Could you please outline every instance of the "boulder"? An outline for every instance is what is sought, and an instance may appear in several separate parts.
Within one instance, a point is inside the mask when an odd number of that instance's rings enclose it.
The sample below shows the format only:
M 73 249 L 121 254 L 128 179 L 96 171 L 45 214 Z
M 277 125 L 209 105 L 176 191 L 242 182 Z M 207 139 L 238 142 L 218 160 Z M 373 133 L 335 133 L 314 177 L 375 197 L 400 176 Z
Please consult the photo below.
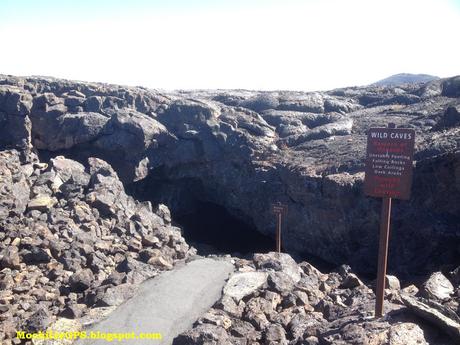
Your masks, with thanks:
M 264 338 L 265 344 L 269 345 L 282 344 L 287 344 L 286 332 L 282 326 L 278 324 L 270 324 L 264 332 Z
M 4 268 L 19 269 L 20 269 L 20 258 L 18 248 L 15 246 L 10 246 L 5 249 L 2 254 L 2 257 L 0 261 L 0 267 Z
M 30 250 L 22 250 L 20 254 L 21 254 L 23 261 L 28 264 L 38 264 L 51 262 L 50 261 L 52 257 L 49 251 L 42 248 L 34 246 L 34 247 L 30 248 Z
M 38 210 L 44 212 L 48 211 L 57 203 L 56 199 L 47 195 L 39 195 L 29 201 L 27 205 L 27 209 L 30 210 Z
M 238 318 L 241 318 L 243 311 L 241 304 L 237 304 L 233 298 L 231 296 L 224 294 L 221 299 L 215 304 L 215 308 L 221 309 L 222 310 L 231 316 Z
M 91 96 L 86 99 L 83 105 L 85 111 L 90 112 L 100 112 L 102 107 L 103 101 L 102 97 L 98 96 Z
M 40 148 L 54 151 L 64 149 L 68 149 L 80 144 L 86 143 L 97 138 L 109 119 L 105 116 L 98 113 L 85 113 L 81 112 L 76 114 L 64 114 L 56 118 L 57 125 L 59 128 L 55 135 L 51 136 L 47 133 L 43 133 L 33 128 L 33 135 L 37 135 L 40 136 Z
M 431 275 L 427 281 L 422 285 L 421 292 L 425 297 L 440 300 L 445 300 L 449 299 L 454 292 L 454 288 L 451 282 L 440 272 L 436 272 Z
M 83 292 L 86 290 L 91 286 L 94 279 L 94 275 L 90 269 L 84 269 L 82 270 L 77 272 L 72 275 L 69 280 L 70 287 L 71 291 L 76 292 Z
M 401 323 L 395 325 L 391 327 L 388 335 L 388 345 L 409 345 L 411 344 L 416 345 L 427 345 L 429 344 L 426 339 L 423 331 L 417 324 L 411 323 Z
M 408 308 L 418 316 L 437 326 L 444 331 L 456 342 L 460 342 L 460 323 L 456 320 L 450 318 L 446 316 L 440 311 L 425 304 L 417 300 L 416 298 L 405 295 L 401 295 L 401 299 Z
M 128 284 L 124 283 L 126 284 L 121 284 L 116 286 L 107 288 L 102 294 L 102 292 L 96 296 L 95 305 L 99 307 L 116 306 L 120 305 L 122 303 L 133 296 L 135 295 L 136 289 L 132 284 Z
M 284 294 L 291 291 L 293 288 L 295 283 L 291 276 L 282 271 L 280 272 L 271 272 L 269 273 L 267 282 L 269 288 L 279 293 Z
M 385 280 L 385 287 L 391 290 L 400 290 L 401 288 L 399 280 L 396 276 L 390 275 L 386 275 Z
M 35 333 L 41 331 L 45 331 L 52 321 L 52 317 L 47 310 L 43 308 L 40 308 L 30 316 L 25 321 L 21 330 L 30 333 Z
M 346 289 L 352 289 L 360 286 L 364 286 L 363 282 L 353 273 L 348 273 L 340 285 L 341 288 Z
M 193 344 L 200 345 L 210 344 L 223 345 L 232 345 L 228 340 L 229 336 L 223 327 L 206 323 L 194 328 L 181 334 L 174 339 L 172 345 L 189 345 Z
M 301 279 L 300 271 L 301 272 L 299 267 L 289 254 L 283 253 L 271 252 L 266 254 L 254 254 L 253 259 L 257 268 L 262 270 L 269 271 L 281 271 L 290 277 L 295 284 Z
M 87 307 L 85 304 L 71 304 L 64 309 L 60 315 L 60 316 L 65 317 L 71 319 L 77 319 L 83 316 L 85 311 L 86 311 Z
M 254 293 L 258 289 L 266 283 L 268 274 L 264 272 L 245 272 L 241 273 L 236 273 L 231 276 L 223 290 L 223 294 L 233 298 L 237 301 L 241 300 L 241 299 Z

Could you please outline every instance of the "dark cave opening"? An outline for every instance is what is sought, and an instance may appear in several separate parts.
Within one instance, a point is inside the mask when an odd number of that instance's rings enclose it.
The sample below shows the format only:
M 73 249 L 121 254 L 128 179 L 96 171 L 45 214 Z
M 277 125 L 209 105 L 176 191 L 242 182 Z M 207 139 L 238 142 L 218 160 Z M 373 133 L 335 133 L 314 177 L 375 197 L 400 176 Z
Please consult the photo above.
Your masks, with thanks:
M 180 227 L 187 242 L 195 247 L 200 255 L 217 254 L 231 254 L 237 256 L 244 256 L 259 252 L 267 252 L 275 250 L 275 239 L 259 232 L 249 219 L 240 214 L 237 210 L 230 210 L 216 202 L 212 201 L 211 195 L 216 195 L 217 191 L 210 191 L 203 183 L 201 179 L 195 178 L 184 178 L 172 179 L 168 173 L 161 168 L 155 170 L 145 179 L 126 186 L 127 192 L 139 201 L 150 201 L 155 205 L 161 203 L 167 205 L 171 212 L 173 224 Z
M 173 217 L 178 224 L 183 228 L 183 234 L 187 241 L 198 249 L 200 254 L 205 254 L 220 253 L 231 254 L 239 253 L 245 255 L 257 252 L 266 252 L 274 250 L 275 244 L 273 239 L 260 233 L 251 225 L 232 215 L 223 207 L 214 203 L 196 200 L 194 212 L 179 214 Z

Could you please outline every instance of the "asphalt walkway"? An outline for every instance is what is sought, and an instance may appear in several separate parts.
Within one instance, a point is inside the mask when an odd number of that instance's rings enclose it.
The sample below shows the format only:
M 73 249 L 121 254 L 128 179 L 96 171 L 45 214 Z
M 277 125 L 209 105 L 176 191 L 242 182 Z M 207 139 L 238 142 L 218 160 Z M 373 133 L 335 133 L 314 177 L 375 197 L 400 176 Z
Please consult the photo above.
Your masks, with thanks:
M 193 323 L 211 307 L 220 297 L 227 278 L 233 270 L 233 266 L 229 261 L 201 258 L 190 262 L 171 271 L 166 272 L 142 284 L 135 296 L 121 305 L 106 319 L 86 329 L 88 337 L 90 332 L 113 333 L 134 333 L 137 337 L 141 333 L 161 333 L 162 340 L 143 339 L 132 339 L 121 341 L 114 340 L 110 342 L 104 339 L 80 339 L 74 344 L 83 345 L 121 344 L 125 345 L 146 344 L 170 345 L 176 336 L 186 330 L 191 328 Z

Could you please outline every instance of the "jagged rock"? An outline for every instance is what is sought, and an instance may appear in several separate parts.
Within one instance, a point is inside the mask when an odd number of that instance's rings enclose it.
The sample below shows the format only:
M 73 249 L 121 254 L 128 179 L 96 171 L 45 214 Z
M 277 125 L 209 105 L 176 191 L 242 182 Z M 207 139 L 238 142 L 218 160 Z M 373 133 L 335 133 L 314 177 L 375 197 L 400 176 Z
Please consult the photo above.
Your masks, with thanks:
M 247 321 L 253 325 L 256 329 L 256 330 L 261 331 L 265 329 L 270 323 L 264 313 L 258 310 L 253 310 L 251 309 L 245 312 L 243 317 L 245 321 Z
M 427 342 L 422 329 L 418 325 L 411 323 L 401 323 L 391 327 L 388 336 L 388 344 L 395 345 L 407 345 L 411 344 L 418 345 L 428 345 L 429 343 Z
M 24 331 L 32 333 L 47 330 L 45 329 L 49 326 L 52 321 L 51 316 L 50 318 L 49 312 L 42 308 L 41 308 L 37 310 L 37 311 L 27 318 L 23 325 L 22 331 Z
M 163 204 L 159 204 L 157 208 L 156 213 L 162 218 L 166 225 L 167 224 L 171 224 L 171 220 L 172 220 L 169 208 L 167 206 Z
M 215 325 L 220 326 L 227 330 L 232 326 L 232 322 L 230 318 L 222 311 L 221 310 L 211 309 L 201 317 L 198 321 L 200 323 L 207 323 Z
M 70 159 L 68 159 L 62 156 L 58 156 L 50 160 L 49 165 L 49 169 L 55 172 L 56 177 L 58 177 L 62 183 L 68 182 L 70 179 L 74 183 L 78 184 L 84 187 L 88 186 L 90 176 L 85 172 L 85 168 L 82 164 Z M 57 183 L 53 180 L 51 180 L 52 183 Z
M 126 277 L 126 273 L 122 272 L 112 271 L 114 272 L 110 273 L 108 277 L 104 280 L 103 284 L 111 284 L 116 286 L 121 284 L 125 281 Z
M 37 196 L 31 200 L 29 202 L 27 205 L 27 209 L 30 210 L 38 210 L 44 212 L 48 211 L 49 210 L 56 204 L 56 200 L 52 197 L 45 195 L 39 195 Z
M 438 299 L 441 300 L 445 300 L 449 298 L 454 292 L 454 288 L 450 281 L 440 272 L 434 272 L 429 278 L 423 285 L 421 290 L 422 294 L 428 298 Z
M 83 106 L 84 106 L 85 111 L 90 112 L 97 112 L 101 111 L 102 106 L 103 102 L 102 97 L 98 96 L 93 96 L 86 98 L 86 99 Z
M 0 267 L 4 268 L 19 269 L 20 269 L 20 257 L 18 253 L 18 248 L 15 246 L 10 246 L 5 249 L 2 254 L 2 257 L 0 261 Z
M 82 331 L 82 326 L 80 322 L 74 319 L 70 319 L 62 317 L 57 319 L 56 321 L 49 325 L 46 331 L 52 334 L 77 334 L 73 332 L 78 332 Z M 71 345 L 74 341 L 69 335 L 69 338 L 64 337 L 62 338 L 57 338 L 45 340 L 34 339 L 33 344 L 36 345 Z
M 232 321 L 232 325 L 229 331 L 230 334 L 235 337 L 248 339 L 246 340 L 248 341 L 252 341 L 254 342 L 260 340 L 261 336 L 261 333 L 257 331 L 256 330 L 252 324 L 246 321 L 238 319 Z
M 172 263 L 171 263 L 161 256 L 157 256 L 150 258 L 147 263 L 154 267 L 165 270 L 169 270 L 173 268 L 173 267 Z
M 72 319 L 74 319 L 82 317 L 87 307 L 85 304 L 71 304 L 65 308 L 61 314 L 61 316 Z
M 264 270 L 282 271 L 282 272 L 290 277 L 295 284 L 301 279 L 300 270 L 296 263 L 289 254 L 283 253 L 271 252 L 267 254 L 254 254 L 254 261 L 257 268 Z
M 281 302 L 281 298 L 280 294 L 277 293 L 272 291 L 265 291 L 264 298 L 272 304 L 272 308 L 275 309 Z
M 99 307 L 116 306 L 120 305 L 121 303 L 135 295 L 136 289 L 132 284 L 121 284 L 116 286 L 107 288 L 106 291 L 97 296 L 94 304 Z
M 91 270 L 89 269 L 84 269 L 72 275 L 69 280 L 71 290 L 75 292 L 82 292 L 86 290 L 90 287 L 92 282 L 94 278 L 94 276 Z
M 310 336 L 305 339 L 304 340 L 304 344 L 307 345 L 319 345 L 319 339 L 317 337 L 313 336 Z
M 385 288 L 387 288 L 391 290 L 400 290 L 401 288 L 399 280 L 396 276 L 388 275 L 386 275 L 385 280 Z
M 192 344 L 201 345 L 211 344 L 222 345 L 228 345 L 232 344 L 228 340 L 228 335 L 223 327 L 205 323 L 191 330 L 181 334 L 173 340 L 173 345 L 188 345 Z
M 295 282 L 292 280 L 291 276 L 283 272 L 282 270 L 281 272 L 270 272 L 267 280 L 269 288 L 275 291 L 283 294 L 288 292 L 292 290 L 294 286 Z
M 28 264 L 35 264 L 46 263 L 50 262 L 51 258 L 50 252 L 42 248 L 38 247 L 33 247 L 29 250 L 24 250 L 20 253 L 23 261 Z
M 348 273 L 340 285 L 341 288 L 348 289 L 352 289 L 364 285 L 362 281 L 353 273 Z
M 264 335 L 264 340 L 266 344 L 287 344 L 286 333 L 282 326 L 277 324 L 272 324 L 265 330 Z
M 406 287 L 401 290 L 405 294 L 414 296 L 418 294 L 419 290 L 415 285 L 412 284 Z
M 224 311 L 229 314 L 229 315 L 234 317 L 239 318 L 241 317 L 243 312 L 243 308 L 241 304 L 237 304 L 233 298 L 228 295 L 223 295 L 221 299 L 221 300 L 216 303 L 215 307 Z
M 268 274 L 264 272 L 244 272 L 242 273 L 236 273 L 231 276 L 223 290 L 224 295 L 228 295 L 238 301 L 246 296 L 250 295 L 256 291 L 260 287 L 266 283 Z
M 453 341 L 460 342 L 460 323 L 457 322 L 447 317 L 437 310 L 426 305 L 418 301 L 414 298 L 406 295 L 401 295 L 402 300 L 406 306 L 419 316 L 434 324 L 439 327 L 452 337 Z

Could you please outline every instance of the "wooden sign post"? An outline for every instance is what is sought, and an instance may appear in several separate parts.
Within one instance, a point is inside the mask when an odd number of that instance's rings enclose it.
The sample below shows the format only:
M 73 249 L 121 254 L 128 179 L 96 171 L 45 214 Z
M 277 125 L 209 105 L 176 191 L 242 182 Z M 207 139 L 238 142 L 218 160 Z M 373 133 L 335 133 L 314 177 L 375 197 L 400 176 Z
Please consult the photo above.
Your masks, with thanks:
M 368 132 L 367 143 L 367 150 L 365 174 L 364 189 L 365 194 L 369 196 L 382 198 L 382 204 L 379 245 L 378 270 L 376 293 L 375 318 L 383 316 L 383 307 L 388 250 L 390 228 L 391 208 L 392 198 L 407 200 L 410 196 L 412 177 L 413 158 L 415 139 L 415 131 L 412 129 L 395 128 L 395 124 L 389 124 L 387 128 L 370 128 Z
M 272 204 L 272 211 L 276 216 L 277 214 L 277 220 L 276 241 L 276 250 L 279 254 L 281 251 L 281 231 L 282 215 L 286 215 L 288 206 L 279 202 L 278 203 Z

